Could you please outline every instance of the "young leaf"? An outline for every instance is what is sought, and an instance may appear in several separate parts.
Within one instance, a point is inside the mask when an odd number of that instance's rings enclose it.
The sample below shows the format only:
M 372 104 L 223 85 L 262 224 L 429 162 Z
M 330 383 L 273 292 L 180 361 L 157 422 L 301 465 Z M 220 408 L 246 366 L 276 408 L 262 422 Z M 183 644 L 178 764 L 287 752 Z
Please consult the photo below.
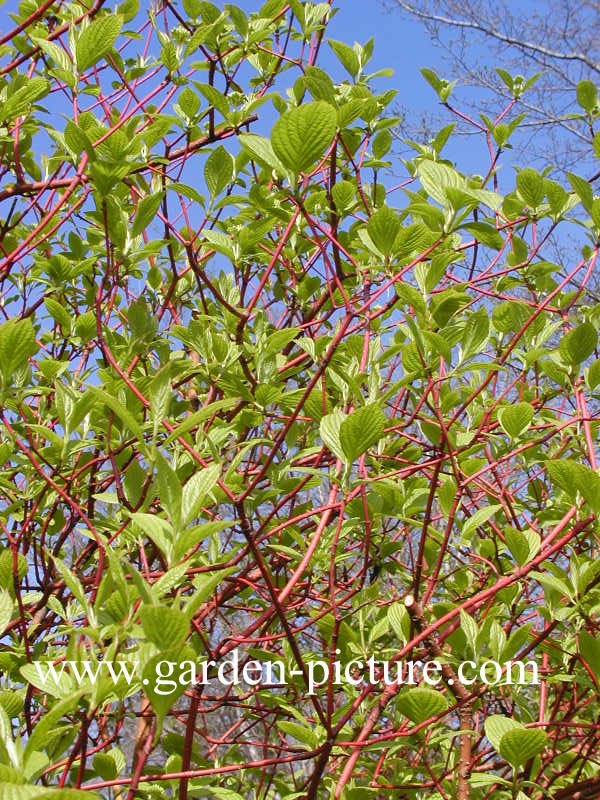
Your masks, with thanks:
M 320 422 L 320 435 L 322 440 L 332 453 L 340 460 L 345 462 L 346 456 L 340 440 L 340 431 L 341 425 L 346 417 L 341 411 L 335 410 L 333 413 L 323 416 Z
M 485 524 L 494 514 L 503 507 L 500 505 L 496 504 L 476 510 L 465 522 L 463 526 L 461 539 L 465 541 L 470 534 L 478 527 Z
M 494 749 L 499 752 L 500 743 L 503 736 L 507 731 L 523 728 L 520 724 L 512 719 L 503 715 L 497 714 L 489 717 L 485 720 L 484 725 L 485 735 Z
M 559 352 L 563 362 L 571 366 L 575 366 L 580 364 L 593 354 L 598 344 L 598 334 L 594 326 L 589 322 L 584 322 L 566 334 L 561 340 L 559 344 Z
M 134 220 L 131 229 L 131 235 L 135 237 L 143 233 L 151 222 L 155 219 L 164 197 L 163 193 L 159 192 L 149 195 L 141 199 L 138 203 Z
M 0 325 L 0 371 L 6 383 L 10 381 L 13 373 L 27 364 L 29 357 L 37 351 L 36 336 L 31 320 L 28 316 L 25 320 L 10 320 Z
M 524 531 L 520 531 L 514 528 L 510 527 L 504 531 L 506 543 L 515 560 L 520 567 L 536 556 L 540 548 L 540 537 L 536 532 L 529 528 Z
M 32 77 L 28 82 L 9 97 L 0 109 L 0 119 L 7 121 L 11 121 L 23 115 L 29 111 L 32 104 L 46 95 L 50 89 L 50 84 L 45 78 L 39 77 Z
M 204 173 L 206 184 L 209 190 L 211 199 L 215 199 L 232 180 L 234 172 L 234 159 L 229 152 L 221 145 L 211 152 L 205 164 Z
M 75 60 L 79 72 L 83 72 L 106 56 L 112 48 L 122 28 L 122 19 L 120 15 L 109 14 L 95 19 L 81 33 L 76 43 Z
M 600 674 L 600 641 L 583 629 L 578 635 L 578 641 L 579 651 L 582 657 L 587 663 L 596 676 Z
M 220 464 L 212 464 L 205 468 L 197 470 L 189 479 L 183 488 L 181 509 L 182 519 L 182 525 L 185 526 L 189 524 L 202 504 L 205 498 L 214 487 L 220 475 L 221 469 Z
M 189 618 L 184 612 L 169 606 L 151 606 L 143 606 L 140 613 L 140 618 L 145 636 L 161 650 L 168 650 L 180 647 L 184 642 L 187 636 L 189 628 Z
M 537 729 L 516 728 L 506 732 L 500 740 L 499 753 L 515 769 L 540 753 L 546 745 L 547 740 L 547 736 L 544 731 Z
M 0 635 L 2 635 L 6 629 L 12 617 L 14 606 L 13 601 L 8 591 L 1 590 L 0 593 Z
M 583 80 L 578 83 L 576 90 L 577 101 L 582 109 L 590 113 L 596 110 L 598 106 L 598 91 L 596 86 L 591 80 Z
M 531 168 L 526 168 L 519 171 L 517 178 L 517 189 L 523 200 L 529 208 L 537 208 L 542 202 L 545 195 L 545 187 L 543 177 L 535 170 Z
M 511 438 L 516 438 L 528 430 L 534 415 L 534 409 L 529 403 L 523 402 L 501 408 L 498 414 L 498 418 L 503 429 Z
M 353 48 L 342 42 L 329 39 L 328 43 L 331 48 L 338 58 L 340 62 L 348 72 L 352 78 L 356 79 L 360 69 L 360 63 L 357 54 Z
M 345 418 L 341 423 L 339 430 L 339 439 L 346 463 L 351 463 L 382 438 L 386 423 L 386 418 L 378 404 L 371 404 L 360 408 Z
M 415 723 L 420 723 L 428 719 L 439 715 L 446 711 L 448 705 L 444 695 L 439 692 L 429 688 L 416 687 L 400 694 L 397 701 L 397 706 L 398 710 Z
M 285 175 L 286 169 L 279 158 L 276 155 L 270 140 L 257 134 L 239 134 L 239 140 L 243 147 L 250 155 L 254 159 L 268 166 L 281 176 Z
M 284 113 L 276 122 L 272 129 L 271 140 L 273 151 L 282 164 L 295 173 L 306 172 L 314 166 L 315 162 L 323 157 L 334 138 L 337 127 L 337 115 L 334 108 L 325 101 L 315 101 L 298 107 Z
M 163 457 L 159 456 L 156 463 L 158 478 L 160 500 L 162 505 L 168 514 L 173 527 L 176 531 L 180 528 L 182 517 L 182 491 L 181 484 L 176 472 L 171 467 Z
M 401 228 L 401 224 L 399 216 L 393 211 L 386 206 L 384 206 L 374 213 L 369 220 L 367 226 L 367 230 L 371 239 L 379 251 L 385 256 L 390 255 L 393 251 L 396 238 Z

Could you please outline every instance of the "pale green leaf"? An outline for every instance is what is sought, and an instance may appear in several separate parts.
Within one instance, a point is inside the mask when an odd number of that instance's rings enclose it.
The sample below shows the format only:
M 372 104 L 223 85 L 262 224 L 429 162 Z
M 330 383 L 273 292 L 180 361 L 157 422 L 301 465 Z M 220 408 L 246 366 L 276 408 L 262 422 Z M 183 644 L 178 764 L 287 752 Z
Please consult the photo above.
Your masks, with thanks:
M 386 256 L 390 255 L 393 251 L 396 238 L 401 228 L 401 223 L 399 215 L 386 206 L 383 206 L 372 215 L 367 224 L 367 230 L 371 239 L 379 251 Z
M 573 366 L 580 364 L 593 354 L 598 344 L 598 334 L 594 326 L 589 322 L 584 322 L 563 336 L 559 344 L 559 353 L 564 363 L 568 365 Z
M 212 200 L 216 197 L 231 183 L 234 173 L 234 161 L 232 155 L 221 145 L 212 151 L 207 160 L 205 165 L 204 172 L 205 181 Z
M 14 603 L 8 591 L 1 590 L 0 593 L 0 635 L 3 634 L 11 621 L 14 608 Z
M 534 409 L 529 403 L 523 402 L 507 406 L 499 410 L 498 417 L 500 424 L 503 429 L 511 438 L 515 438 L 527 431 L 533 419 L 534 413 Z
M 398 710 L 413 722 L 418 724 L 432 717 L 438 716 L 446 711 L 448 707 L 447 701 L 442 693 L 429 688 L 416 687 L 408 690 L 399 695 L 396 703 Z
M 526 729 L 516 728 L 507 732 L 501 737 L 499 750 L 500 754 L 512 766 L 516 768 L 524 764 L 530 759 L 536 756 L 543 750 L 546 745 L 547 739 L 545 732 L 539 729 Z
M 75 51 L 75 58 L 78 70 L 82 72 L 97 63 L 110 52 L 122 28 L 122 18 L 118 15 L 111 14 L 96 18 L 81 33 L 77 41 Z
M 197 512 L 206 497 L 215 486 L 219 478 L 221 471 L 221 464 L 211 464 L 205 468 L 197 470 L 188 480 L 183 488 L 181 509 L 182 519 L 182 525 L 185 526 L 189 524 Z
M 462 529 L 462 539 L 463 541 L 478 527 L 483 525 L 498 511 L 502 508 L 501 505 L 495 504 L 478 510 L 471 515 L 465 522 Z
M 371 404 L 355 410 L 341 422 L 339 430 L 339 438 L 345 461 L 350 464 L 381 439 L 384 433 L 387 420 L 378 404 Z
M 141 607 L 140 618 L 144 634 L 151 641 L 161 650 L 170 650 L 181 646 L 186 639 L 189 629 L 189 618 L 184 612 L 169 606 L 148 605 Z
M 270 140 L 260 135 L 248 133 L 239 135 L 239 140 L 244 149 L 249 153 L 252 158 L 268 166 L 278 174 L 283 177 L 286 173 L 286 168 L 276 155 Z
M 271 142 L 274 153 L 284 166 L 296 173 L 308 171 L 324 156 L 334 138 L 337 127 L 337 117 L 334 107 L 323 101 L 314 101 L 285 112 L 276 122 L 271 133 Z
M 164 196 L 162 192 L 155 192 L 141 199 L 138 203 L 135 215 L 131 229 L 131 236 L 134 237 L 143 233 L 151 222 L 155 220 Z
M 347 416 L 337 409 L 335 411 L 322 417 L 319 428 L 321 438 L 324 443 L 335 456 L 342 461 L 345 461 L 345 453 L 340 440 L 340 426 Z
M 497 714 L 486 718 L 484 725 L 485 735 L 494 749 L 499 752 L 500 741 L 505 733 L 511 730 L 522 729 L 521 725 L 512 719 L 503 715 Z

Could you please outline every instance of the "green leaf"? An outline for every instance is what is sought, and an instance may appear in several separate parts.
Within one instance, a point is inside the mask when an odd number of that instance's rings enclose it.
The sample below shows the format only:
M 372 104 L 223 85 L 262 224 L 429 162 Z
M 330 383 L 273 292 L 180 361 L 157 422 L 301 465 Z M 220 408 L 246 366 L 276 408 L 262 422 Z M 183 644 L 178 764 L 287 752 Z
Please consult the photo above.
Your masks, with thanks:
M 221 145 L 211 152 L 205 164 L 204 173 L 206 184 L 209 190 L 210 196 L 213 200 L 220 194 L 223 189 L 231 183 L 234 173 L 234 159 L 229 152 Z
M 286 175 L 286 168 L 276 155 L 270 140 L 260 135 L 248 133 L 249 134 L 240 134 L 238 138 L 244 149 L 249 153 L 251 157 L 268 166 L 281 176 Z
M 494 226 L 487 223 L 479 222 L 472 222 L 461 227 L 470 233 L 482 244 L 495 250 L 501 250 L 504 244 L 504 240 L 500 232 Z
M 131 229 L 131 236 L 135 237 L 143 233 L 151 222 L 155 219 L 164 197 L 163 192 L 156 192 L 141 199 L 138 204 Z
M 387 421 L 378 404 L 371 404 L 355 410 L 341 422 L 339 430 L 339 439 L 346 463 L 352 463 L 382 438 Z
M 38 689 L 45 695 L 50 695 L 61 700 L 66 700 L 72 697 L 75 692 L 75 688 L 73 680 L 69 674 L 65 671 L 61 671 L 61 665 L 57 663 L 56 668 L 57 677 L 55 679 L 47 664 L 43 662 L 36 662 L 36 664 L 30 663 L 24 664 L 19 671 L 25 681 Z
M 13 735 L 11 722 L 4 708 L 0 706 L 0 743 L 2 744 L 13 767 L 18 769 L 21 765 L 21 761 L 19 753 L 18 753 Z
M 588 387 L 592 392 L 600 383 L 600 359 L 595 360 L 586 371 L 586 382 Z
M 284 113 L 276 122 L 272 129 L 271 140 L 273 151 L 284 166 L 296 173 L 309 171 L 316 161 L 322 158 L 333 141 L 337 127 L 337 117 L 334 107 L 323 101 L 315 101 L 301 106 Z
M 150 384 L 148 392 L 150 400 L 150 406 L 151 416 L 154 422 L 154 434 L 155 437 L 163 417 L 167 415 L 172 395 L 172 391 L 169 364 L 155 375 Z
M 478 510 L 471 515 L 464 523 L 462 530 L 461 540 L 465 541 L 470 534 L 478 527 L 483 525 L 498 511 L 503 507 L 501 505 L 495 504 Z
M 463 361 L 477 354 L 481 353 L 483 347 L 488 340 L 490 327 L 490 319 L 487 309 L 482 308 L 470 314 L 467 318 L 462 339 L 462 359 Z
M 169 74 L 174 73 L 180 65 L 180 60 L 177 48 L 173 41 L 167 41 L 161 49 L 160 55 L 160 59 Z
M 577 84 L 576 93 L 577 101 L 581 108 L 589 113 L 590 113 L 596 110 L 598 106 L 598 91 L 596 86 L 591 80 L 582 80 Z
M 389 130 L 382 130 L 377 134 L 373 140 L 372 145 L 373 156 L 377 159 L 383 158 L 389 151 L 393 142 L 393 137 Z
M 320 68 L 309 65 L 305 68 L 304 78 L 307 88 L 315 100 L 323 100 L 335 105 L 335 88 L 333 82 L 327 73 Z
M 141 427 L 133 415 L 120 401 L 104 390 L 94 386 L 90 386 L 89 391 L 112 410 L 125 424 L 136 437 L 141 440 L 143 437 L 143 433 Z
M 73 321 L 73 317 L 69 313 L 64 306 L 52 297 L 47 297 L 44 302 L 44 304 L 49 313 L 56 322 L 61 325 L 61 326 L 65 332 L 70 332 Z
M 355 186 L 349 181 L 343 180 L 336 183 L 331 190 L 332 197 L 335 204 L 336 210 L 340 213 L 350 208 L 354 204 L 356 196 L 356 191 Z
M 516 728 L 505 732 L 500 741 L 499 752 L 502 757 L 512 766 L 516 768 L 524 764 L 530 759 L 539 754 L 545 748 L 547 741 L 547 736 L 544 731 L 537 729 Z
M 194 578 L 193 585 L 195 591 L 188 601 L 185 606 L 185 613 L 192 616 L 206 600 L 214 595 L 216 587 L 227 577 L 236 572 L 236 567 L 231 567 L 224 569 L 220 569 L 212 573 L 203 573 Z M 216 525 L 216 523 L 207 523 L 208 526 L 212 525 Z M 226 524 L 231 525 L 231 523 Z
M 213 464 L 203 469 L 198 469 L 188 480 L 183 488 L 181 509 L 182 519 L 182 525 L 185 526 L 189 524 L 199 509 L 206 497 L 215 486 L 219 478 L 221 471 L 221 464 Z
M 64 49 L 54 42 L 45 39 L 38 36 L 31 35 L 32 41 L 47 55 L 54 61 L 59 68 L 66 71 L 72 70 L 73 67 L 72 62 L 68 54 Z
M 230 101 L 227 96 L 210 84 L 206 83 L 195 82 L 195 84 L 199 90 L 204 96 L 210 105 L 220 112 L 226 119 L 230 112 Z
M 158 456 L 156 463 L 160 500 L 163 507 L 166 511 L 175 530 L 180 528 L 182 520 L 182 488 L 179 478 L 176 473 L 162 456 Z
M 26 766 L 31 758 L 35 756 L 36 751 L 42 751 L 47 744 L 49 738 L 52 733 L 58 726 L 59 720 L 64 716 L 72 712 L 77 705 L 79 698 L 83 695 L 82 691 L 76 690 L 70 692 L 66 698 L 53 705 L 36 723 L 25 745 L 23 758 Z M 30 664 L 26 667 L 31 668 L 34 666 Z
M 36 336 L 30 317 L 22 320 L 10 320 L 0 325 L 0 371 L 5 383 L 9 383 L 14 372 L 25 366 L 28 362 L 30 356 L 37 352 Z
M 189 416 L 174 429 L 164 441 L 165 446 L 171 443 L 191 430 L 197 427 L 203 422 L 209 419 L 222 410 L 227 410 L 233 408 L 239 403 L 239 399 L 235 397 L 216 401 L 199 410 L 193 414 Z
M 161 647 L 161 652 L 145 663 L 142 672 L 142 683 L 146 694 L 157 716 L 157 724 L 156 737 L 158 738 L 164 717 L 174 706 L 177 700 L 183 693 L 187 687 L 185 681 L 181 680 L 183 670 L 179 667 L 185 661 L 195 661 L 195 653 L 191 647 L 186 646 L 168 650 Z
M 497 415 L 501 426 L 510 438 L 516 438 L 528 430 L 533 419 L 534 413 L 534 409 L 529 403 L 521 402 L 502 408 Z
M 243 796 L 236 792 L 232 790 L 221 787 L 204 787 L 203 785 L 202 790 L 210 793 L 219 800 L 246 800 Z
M 517 564 L 521 566 L 532 560 L 539 551 L 541 543 L 539 535 L 533 530 L 529 528 L 524 531 L 520 531 L 514 528 L 508 528 L 504 531 L 506 543 Z
M 94 756 L 93 763 L 94 770 L 105 780 L 112 780 L 118 777 L 124 770 L 126 765 L 124 756 L 122 752 L 119 748 L 114 748 L 107 752 L 98 753 Z
M 283 720 L 277 723 L 277 727 L 303 744 L 309 749 L 313 749 L 318 746 L 318 738 L 313 727 L 309 724 L 303 724 L 296 722 Z
M 519 723 L 512 719 L 503 715 L 497 714 L 486 718 L 484 724 L 485 735 L 496 752 L 499 752 L 500 742 L 505 733 L 512 730 L 523 728 Z
M 341 443 L 340 436 L 340 431 L 341 425 L 347 416 L 337 409 L 335 411 L 322 417 L 319 428 L 321 438 L 330 451 L 339 459 L 344 462 L 346 461 L 346 455 Z
M 92 161 L 96 156 L 93 146 L 93 144 L 84 130 L 75 124 L 72 120 L 68 120 L 65 127 L 64 134 L 65 143 L 73 156 L 78 156 L 84 151 Z
M 0 635 L 2 635 L 11 621 L 14 608 L 14 603 L 8 591 L 1 590 L 0 593 Z
M 466 186 L 466 181 L 455 169 L 445 164 L 439 163 L 424 159 L 418 162 L 417 173 L 423 187 L 429 196 L 442 205 L 446 205 L 448 202 L 447 189 L 464 189 Z
M 122 28 L 122 18 L 118 15 L 109 14 L 93 20 L 89 26 L 82 31 L 77 41 L 75 51 L 75 60 L 79 72 L 83 72 L 106 56 L 112 48 Z
M 189 618 L 184 612 L 168 606 L 146 605 L 140 610 L 140 618 L 144 632 L 147 638 L 161 650 L 170 650 L 180 647 L 185 642 L 189 629 Z
M 394 249 L 394 243 L 401 228 L 401 223 L 399 215 L 386 206 L 384 206 L 374 213 L 369 220 L 367 226 L 367 230 L 371 239 L 379 251 L 385 256 L 390 255 Z
M 575 192 L 579 197 L 584 207 L 590 214 L 593 202 L 593 191 L 588 181 L 572 173 L 566 173 Z
M 404 692 L 398 696 L 397 705 L 398 710 L 415 723 L 420 723 L 432 717 L 440 715 L 447 710 L 448 705 L 444 695 L 439 692 L 429 688 L 425 688 L 417 687 Z
M 460 625 L 461 629 L 465 635 L 467 643 L 475 656 L 478 652 L 477 647 L 478 627 L 474 619 L 466 612 L 462 609 L 460 609 Z
M 564 363 L 573 366 L 578 365 L 584 361 L 593 354 L 598 344 L 598 334 L 594 326 L 589 322 L 584 322 L 563 336 L 559 344 L 559 353 Z
M 0 786 L 0 800 L 98 800 L 99 796 L 98 793 L 81 790 L 66 788 L 54 788 L 35 785 L 13 784 L 14 783 L 3 782 Z
M 188 119 L 193 119 L 198 112 L 201 104 L 200 98 L 197 93 L 190 88 L 186 86 L 178 97 L 177 105 Z
M 531 208 L 537 208 L 543 201 L 545 194 L 544 178 L 535 170 L 531 168 L 526 168 L 519 171 L 517 175 L 517 188 L 520 195 L 524 202 Z
M 576 492 L 580 493 L 594 511 L 600 511 L 600 475 L 584 465 L 569 459 L 546 461 L 546 468 L 554 484 L 563 489 L 567 495 L 574 501 L 576 500 Z
M 342 42 L 330 39 L 328 39 L 328 43 L 340 62 L 350 75 L 352 78 L 356 79 L 360 70 L 360 63 L 357 54 L 353 48 Z
M 158 548 L 163 555 L 170 561 L 172 551 L 172 543 L 173 533 L 171 525 L 165 520 L 157 516 L 140 512 L 131 513 L 131 519 L 144 535 L 148 537 Z
M 600 674 L 600 641 L 583 629 L 578 635 L 578 643 L 579 651 L 581 655 L 596 676 Z
M 404 603 L 396 602 L 388 607 L 387 616 L 389 622 L 398 639 L 398 643 L 402 645 L 406 643 L 410 635 L 410 618 L 408 612 Z
M 11 121 L 29 112 L 30 108 L 33 103 L 46 95 L 50 90 L 50 84 L 45 78 L 39 77 L 34 77 L 29 79 L 25 85 L 18 89 L 13 94 L 9 96 L 4 104 L 0 109 L 0 119 L 7 121 Z

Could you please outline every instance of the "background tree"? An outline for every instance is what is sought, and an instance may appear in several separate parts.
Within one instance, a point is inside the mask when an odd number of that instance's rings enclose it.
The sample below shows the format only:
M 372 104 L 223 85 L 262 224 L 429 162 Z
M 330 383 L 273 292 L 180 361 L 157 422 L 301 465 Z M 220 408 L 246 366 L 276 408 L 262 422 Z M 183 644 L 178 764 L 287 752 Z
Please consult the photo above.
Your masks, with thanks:
M 591 796 L 598 790 L 598 646 L 600 477 L 597 470 L 598 308 L 582 299 L 598 258 L 599 208 L 588 181 L 575 173 L 566 188 L 527 166 L 500 192 L 496 171 L 512 132 L 504 123 L 513 101 L 497 109 L 491 129 L 469 122 L 489 147 L 478 177 L 458 171 L 442 155 L 451 128 L 415 148 L 403 186 L 388 186 L 395 91 L 378 91 L 368 67 L 372 46 L 325 41 L 330 5 L 270 0 L 252 14 L 200 0 L 158 3 L 145 12 L 129 0 L 110 12 L 100 0 L 92 5 L 23 3 L 5 37 L 0 89 L 2 129 L 0 390 L 1 588 L 0 798 L 297 798 L 501 798 Z M 553 262 L 549 236 L 575 229 L 585 241 L 562 266 Z M 397 664 L 439 660 L 429 684 L 419 672 L 415 686 Z M 318 65 L 326 46 L 346 73 L 337 83 Z M 506 660 L 535 661 L 511 684 Z M 264 672 L 273 659 L 284 671 Z M 460 673 L 466 659 L 476 672 Z
M 519 101 L 513 114 L 527 113 L 512 144 L 518 148 L 518 160 L 544 168 L 556 168 L 564 172 L 582 168 L 582 159 L 587 169 L 598 170 L 590 156 L 600 110 L 596 86 L 600 73 L 600 46 L 595 32 L 600 8 L 597 2 L 574 3 L 569 0 L 541 3 L 489 2 L 481 0 L 466 4 L 450 0 L 432 3 L 428 0 L 383 0 L 385 9 L 420 20 L 435 43 L 442 47 L 448 66 L 448 80 L 460 79 L 460 83 L 483 91 L 461 95 L 461 110 L 470 109 L 479 118 L 480 112 L 493 115 L 499 104 L 517 95 Z M 526 81 L 535 75 L 539 76 L 524 95 L 521 91 Z M 411 115 L 407 113 L 405 127 L 411 136 Z

